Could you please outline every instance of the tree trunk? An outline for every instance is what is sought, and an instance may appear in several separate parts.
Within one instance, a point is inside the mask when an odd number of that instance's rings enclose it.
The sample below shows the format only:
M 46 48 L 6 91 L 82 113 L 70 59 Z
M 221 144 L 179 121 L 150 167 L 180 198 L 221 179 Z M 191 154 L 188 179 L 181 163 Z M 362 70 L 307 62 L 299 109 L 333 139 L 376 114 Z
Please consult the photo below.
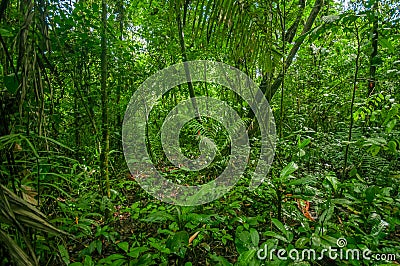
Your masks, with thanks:
M 183 62 L 187 62 L 187 57 L 185 45 L 184 34 L 183 25 L 180 14 L 180 6 L 178 3 L 176 8 L 177 10 L 177 15 L 176 19 L 178 27 L 179 40 Z M 195 111 L 196 117 L 197 115 L 196 119 L 201 123 L 201 117 L 198 108 L 195 96 L 194 88 L 192 83 L 191 81 L 191 77 L 189 69 L 185 63 L 185 73 L 186 75 L 189 92 L 189 94 L 191 98 L 192 105 Z M 185 7 L 184 9 L 186 10 L 186 6 L 188 3 L 186 2 L 184 3 Z
M 376 0 L 373 6 L 372 13 L 373 11 L 373 27 L 372 34 L 373 32 L 372 41 L 372 52 L 370 58 L 370 78 L 368 84 L 368 96 L 369 96 L 373 93 L 376 83 L 375 74 L 376 76 L 376 68 L 377 70 L 376 64 L 376 60 L 378 52 L 378 15 L 376 14 L 378 11 L 378 1 Z
M 101 181 L 105 180 L 106 184 L 106 192 L 109 199 L 110 197 L 110 188 L 108 166 L 109 140 L 108 115 L 108 104 L 107 81 L 107 73 L 108 75 L 107 66 L 107 40 L 106 36 L 107 20 L 107 7 L 106 0 L 102 0 L 102 12 L 101 21 L 102 25 L 101 32 L 101 86 L 102 118 L 102 145 L 100 162 L 101 174 Z

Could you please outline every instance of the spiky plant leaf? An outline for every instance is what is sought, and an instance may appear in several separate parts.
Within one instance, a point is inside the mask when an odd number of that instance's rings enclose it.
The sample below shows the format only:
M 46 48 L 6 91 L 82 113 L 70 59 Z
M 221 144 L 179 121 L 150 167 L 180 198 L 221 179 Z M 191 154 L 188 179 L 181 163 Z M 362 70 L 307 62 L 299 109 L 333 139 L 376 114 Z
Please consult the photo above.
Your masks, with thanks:
M 17 196 L 12 192 L 2 185 L 0 185 L 0 189 L 2 190 L 4 196 L 0 202 L 0 207 L 2 211 L 0 219 L 4 222 L 10 224 L 15 224 L 16 221 L 21 224 L 26 225 L 45 232 L 56 234 L 67 234 L 64 232 L 56 228 L 46 221 L 46 216 L 36 208 L 27 202 Z
M 32 258 L 27 255 L 21 248 L 7 233 L 2 230 L 0 230 L 0 242 L 2 242 L 7 248 L 11 257 L 17 266 L 31 266 L 38 265 L 36 262 L 35 264 L 36 258 Z

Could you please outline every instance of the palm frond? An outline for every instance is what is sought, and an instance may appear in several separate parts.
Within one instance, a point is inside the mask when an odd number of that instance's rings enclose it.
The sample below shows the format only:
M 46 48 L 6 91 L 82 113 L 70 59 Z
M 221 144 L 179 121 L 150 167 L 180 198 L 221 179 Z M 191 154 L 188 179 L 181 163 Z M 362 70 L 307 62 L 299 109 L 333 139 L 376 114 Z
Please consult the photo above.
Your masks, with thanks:
M 30 255 L 29 255 L 4 231 L 0 229 L 0 240 L 7 248 L 12 258 L 17 265 L 37 265 L 37 259 L 34 253 L 31 245 L 26 235 L 25 227 L 33 228 L 47 233 L 58 234 L 68 234 L 65 232 L 58 229 L 46 221 L 46 216 L 36 208 L 16 195 L 4 186 L 0 184 L 0 221 L 4 223 L 15 227 L 20 234 L 25 243 L 25 244 L 29 251 Z

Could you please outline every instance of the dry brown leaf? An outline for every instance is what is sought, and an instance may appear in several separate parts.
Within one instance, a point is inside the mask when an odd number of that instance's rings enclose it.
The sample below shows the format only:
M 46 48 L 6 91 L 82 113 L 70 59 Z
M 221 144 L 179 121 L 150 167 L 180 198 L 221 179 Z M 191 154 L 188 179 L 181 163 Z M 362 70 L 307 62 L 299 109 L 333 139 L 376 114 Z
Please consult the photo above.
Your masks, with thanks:
M 197 236 L 200 232 L 201 231 L 198 231 L 192 235 L 189 239 L 189 243 L 190 245 Z
M 38 195 L 38 194 L 33 188 L 28 186 L 23 185 L 21 186 L 22 190 L 22 195 L 24 200 L 33 205 L 36 206 L 38 203 L 36 199 L 34 197 Z
M 13 151 L 15 152 L 19 152 L 23 150 L 22 149 L 21 145 L 17 144 L 19 143 L 14 143 Z

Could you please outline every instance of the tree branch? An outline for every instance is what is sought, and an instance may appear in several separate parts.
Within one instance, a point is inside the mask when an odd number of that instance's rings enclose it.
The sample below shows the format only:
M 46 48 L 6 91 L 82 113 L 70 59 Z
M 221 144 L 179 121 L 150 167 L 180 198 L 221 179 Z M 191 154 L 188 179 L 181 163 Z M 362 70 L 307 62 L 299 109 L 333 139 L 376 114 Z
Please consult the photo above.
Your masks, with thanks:
M 283 80 L 284 76 L 284 71 L 282 71 L 275 80 L 268 92 L 266 91 L 268 88 L 267 84 L 268 80 L 267 75 L 265 75 L 260 85 L 260 89 L 266 96 L 268 101 L 270 101 L 275 93 L 279 88 Z M 314 22 L 323 6 L 325 0 L 316 0 L 313 8 L 302 31 L 301 35 L 303 35 L 310 31 L 312 27 Z M 304 42 L 304 38 L 301 37 L 296 40 L 294 45 L 289 53 L 288 58 L 287 56 L 285 67 L 286 71 L 290 66 L 302 43 Z

